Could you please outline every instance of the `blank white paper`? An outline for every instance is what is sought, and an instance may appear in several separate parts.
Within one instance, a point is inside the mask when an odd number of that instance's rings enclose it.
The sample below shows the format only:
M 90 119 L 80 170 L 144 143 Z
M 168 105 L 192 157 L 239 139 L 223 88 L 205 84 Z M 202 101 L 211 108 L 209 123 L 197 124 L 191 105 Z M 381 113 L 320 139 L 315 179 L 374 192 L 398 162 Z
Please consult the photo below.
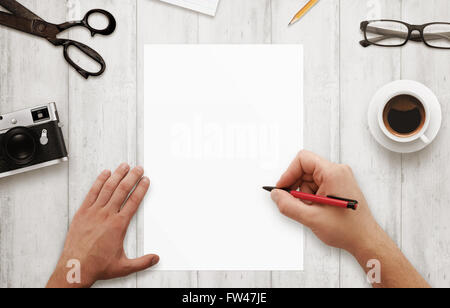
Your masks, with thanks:
M 303 270 L 303 227 L 281 215 L 263 186 L 274 185 L 303 145 L 303 53 L 300 45 L 145 45 L 144 90 L 144 119 L 145 123 L 144 136 L 145 143 L 144 166 L 152 184 L 145 201 L 144 253 L 158 253 L 161 259 L 158 270 Z
M 192 10 L 205 14 L 213 16 L 215 16 L 216 13 L 219 0 L 160 0 L 167 3 L 168 3 L 186 8 Z

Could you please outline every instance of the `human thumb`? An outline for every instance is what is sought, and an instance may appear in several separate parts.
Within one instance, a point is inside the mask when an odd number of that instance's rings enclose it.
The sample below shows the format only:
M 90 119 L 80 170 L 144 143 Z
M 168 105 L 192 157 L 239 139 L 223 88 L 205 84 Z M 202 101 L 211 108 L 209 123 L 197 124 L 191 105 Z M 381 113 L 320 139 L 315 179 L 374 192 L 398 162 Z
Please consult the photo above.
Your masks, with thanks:
M 305 225 L 308 225 L 309 217 L 311 213 L 312 209 L 307 205 L 298 199 L 294 198 L 291 194 L 283 190 L 274 189 L 271 194 L 272 199 L 277 205 L 279 209 L 282 214 Z
M 127 260 L 126 265 L 127 271 L 127 275 L 141 271 L 142 271 L 155 265 L 159 262 L 159 256 L 152 254 L 148 255 L 146 255 L 139 258 Z

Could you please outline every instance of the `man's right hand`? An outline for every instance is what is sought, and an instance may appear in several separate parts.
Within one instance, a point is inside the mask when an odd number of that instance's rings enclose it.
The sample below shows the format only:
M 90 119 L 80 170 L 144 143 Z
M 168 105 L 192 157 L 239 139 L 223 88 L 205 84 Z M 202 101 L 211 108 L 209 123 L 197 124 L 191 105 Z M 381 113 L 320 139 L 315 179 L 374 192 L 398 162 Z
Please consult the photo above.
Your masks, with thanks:
M 276 185 L 280 188 L 289 188 L 296 191 L 299 187 L 302 192 L 324 196 L 330 195 L 357 200 L 359 201 L 358 209 L 354 211 L 330 206 L 314 204 L 308 204 L 291 196 L 288 192 L 281 190 L 273 190 L 272 198 L 278 206 L 281 213 L 297 221 L 310 228 L 325 244 L 335 247 L 344 249 L 352 253 L 357 249 L 364 247 L 366 242 L 374 238 L 378 232 L 383 232 L 374 219 L 369 209 L 367 202 L 356 181 L 350 167 L 333 163 L 309 151 L 301 151 Z
M 379 269 L 380 281 L 371 281 L 375 287 L 430 287 L 427 283 L 409 262 L 396 245 L 375 221 L 369 209 L 367 202 L 356 181 L 350 167 L 332 163 L 317 155 L 307 151 L 301 151 L 278 182 L 277 187 L 295 190 L 299 188 L 302 192 L 324 196 L 332 195 L 360 201 L 356 211 L 330 206 L 314 204 L 307 204 L 291 196 L 288 192 L 281 190 L 272 190 L 272 197 L 283 214 L 307 226 L 326 244 L 335 247 L 344 249 L 353 254 L 364 270 L 369 272 L 368 261 L 377 260 L 382 268 Z

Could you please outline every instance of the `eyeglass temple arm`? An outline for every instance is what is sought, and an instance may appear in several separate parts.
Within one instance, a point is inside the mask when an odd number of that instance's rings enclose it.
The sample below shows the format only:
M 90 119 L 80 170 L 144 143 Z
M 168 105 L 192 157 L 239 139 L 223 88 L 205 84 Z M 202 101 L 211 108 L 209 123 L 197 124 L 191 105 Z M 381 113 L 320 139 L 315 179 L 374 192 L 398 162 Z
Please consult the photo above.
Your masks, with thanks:
M 382 40 L 394 37 L 406 38 L 405 36 L 405 32 L 398 31 L 385 29 L 377 27 L 367 27 L 366 31 L 372 33 L 384 35 L 384 37 L 380 37 L 371 39 L 370 41 L 375 43 Z M 450 32 L 440 32 L 442 33 L 424 34 L 424 37 L 428 40 L 433 40 L 442 39 L 442 38 L 450 40 Z M 416 41 L 421 40 L 421 35 L 415 33 L 411 35 L 411 40 L 412 40 Z

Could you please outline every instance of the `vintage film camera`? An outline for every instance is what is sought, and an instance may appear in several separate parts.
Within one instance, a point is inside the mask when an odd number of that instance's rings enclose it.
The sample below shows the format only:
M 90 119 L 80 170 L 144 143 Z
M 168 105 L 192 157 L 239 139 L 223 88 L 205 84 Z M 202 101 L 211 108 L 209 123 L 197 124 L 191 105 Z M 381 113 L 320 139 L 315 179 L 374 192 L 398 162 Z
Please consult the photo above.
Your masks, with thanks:
M 48 104 L 22 110 L 7 114 L 0 115 L 0 178 L 1 178 L 57 164 L 68 160 L 68 156 L 55 103 Z

